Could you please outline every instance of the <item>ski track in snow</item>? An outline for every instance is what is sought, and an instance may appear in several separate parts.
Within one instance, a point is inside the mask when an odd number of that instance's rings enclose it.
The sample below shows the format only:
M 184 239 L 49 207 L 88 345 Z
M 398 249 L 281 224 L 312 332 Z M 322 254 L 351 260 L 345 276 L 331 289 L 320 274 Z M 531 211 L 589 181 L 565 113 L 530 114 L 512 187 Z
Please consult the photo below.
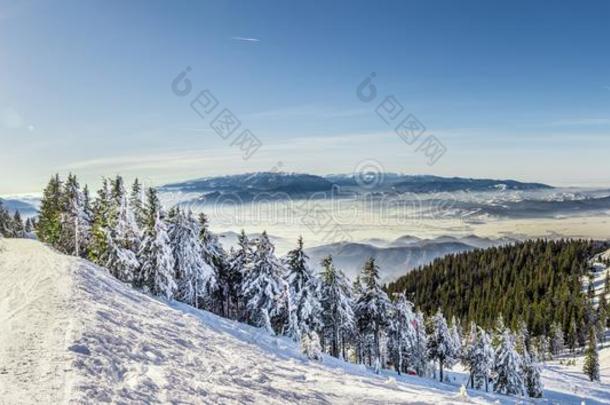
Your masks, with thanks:
M 254 403 L 276 404 L 297 403 L 383 404 L 388 403 L 428 404 L 477 403 L 517 403 L 520 399 L 468 390 L 469 398 L 458 397 L 458 386 L 410 376 L 398 376 L 389 370 L 378 376 L 361 366 L 346 363 L 327 356 L 322 363 L 309 361 L 300 354 L 297 346 L 286 338 L 267 335 L 264 331 L 177 303 L 167 303 L 134 290 L 111 277 L 108 272 L 84 261 L 57 254 L 38 242 L 27 240 L 0 240 L 0 333 L 0 404 L 121 403 L 162 403 L 183 404 Z M 584 392 L 572 392 L 569 387 L 579 385 L 585 389 L 600 388 L 586 404 L 609 403 L 608 372 L 604 369 L 601 384 L 587 385 L 575 370 L 573 377 L 556 364 L 549 375 L 545 369 L 545 380 L 559 381 L 557 386 L 567 388 L 545 393 L 548 398 L 539 402 L 579 404 Z M 467 380 L 465 374 L 449 373 L 456 383 Z

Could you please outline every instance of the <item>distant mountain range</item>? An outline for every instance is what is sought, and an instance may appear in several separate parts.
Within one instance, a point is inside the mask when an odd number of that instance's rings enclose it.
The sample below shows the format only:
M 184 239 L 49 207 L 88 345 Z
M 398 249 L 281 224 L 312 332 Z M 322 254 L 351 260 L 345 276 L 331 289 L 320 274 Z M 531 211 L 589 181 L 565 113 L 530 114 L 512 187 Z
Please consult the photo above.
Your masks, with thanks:
M 336 243 L 309 248 L 306 252 L 310 258 L 310 264 L 314 269 L 321 270 L 320 262 L 325 256 L 332 255 L 336 266 L 341 269 L 352 279 L 359 273 L 364 263 L 369 257 L 373 257 L 380 268 L 380 275 L 383 282 L 393 281 L 413 269 L 431 262 L 436 259 L 449 254 L 471 251 L 475 249 L 509 244 L 517 241 L 509 238 L 493 239 L 483 238 L 472 235 L 471 236 L 461 237 L 442 236 L 434 239 L 421 239 L 411 236 L 403 236 L 391 242 L 384 244 L 377 240 L 370 241 L 366 243 L 354 243 L 350 242 Z
M 20 199 L 1 199 L 0 197 L 0 202 L 4 208 L 8 209 L 9 213 L 13 213 L 18 210 L 22 216 L 27 217 L 34 216 L 38 214 L 38 208 L 39 200 L 34 198 Z
M 426 175 L 407 175 L 391 173 L 380 174 L 377 181 L 370 185 L 363 186 L 354 174 L 338 174 L 322 176 L 306 174 L 275 172 L 256 173 L 204 178 L 160 186 L 160 191 L 198 193 L 200 202 L 213 201 L 228 196 L 247 202 L 251 201 L 262 194 L 265 199 L 273 199 L 323 197 L 328 196 L 334 187 L 340 187 L 342 192 L 354 194 L 363 193 L 432 193 L 466 191 L 472 192 L 493 191 L 515 191 L 552 189 L 549 185 L 538 183 L 526 183 L 513 180 L 475 179 L 455 177 L 450 178 Z
M 470 235 L 462 237 L 442 236 L 430 239 L 422 239 L 414 236 L 406 235 L 391 241 L 380 239 L 372 239 L 360 242 L 353 242 L 331 243 L 304 249 L 309 257 L 309 265 L 317 271 L 321 270 L 321 260 L 331 254 L 337 267 L 344 271 L 350 279 L 354 279 L 359 273 L 365 261 L 370 257 L 374 257 L 381 270 L 380 275 L 383 282 L 393 281 L 413 269 L 431 262 L 436 259 L 449 254 L 469 251 L 514 243 L 518 239 L 508 238 L 492 239 Z M 227 250 L 237 245 L 237 233 L 229 231 L 219 234 L 219 240 Z M 274 244 L 285 244 L 286 240 L 270 234 L 270 238 Z M 247 236 L 252 240 L 261 235 L 252 233 Z

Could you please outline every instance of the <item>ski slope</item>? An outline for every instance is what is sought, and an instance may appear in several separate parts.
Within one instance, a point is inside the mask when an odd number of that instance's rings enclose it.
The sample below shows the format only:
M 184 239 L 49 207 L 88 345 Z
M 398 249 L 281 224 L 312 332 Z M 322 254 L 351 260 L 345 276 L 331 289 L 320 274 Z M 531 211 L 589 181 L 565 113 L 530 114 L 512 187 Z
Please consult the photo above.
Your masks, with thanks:
M 261 330 L 176 303 L 167 303 L 140 293 L 114 279 L 105 271 L 85 261 L 58 254 L 40 243 L 29 240 L 0 240 L 0 404 L 125 403 L 263 403 L 267 404 L 310 403 L 366 404 L 385 403 L 451 404 L 456 403 L 514 403 L 518 399 L 469 390 L 466 398 L 459 394 L 459 386 L 411 376 L 397 377 L 394 372 L 384 371 L 379 377 L 364 368 L 327 357 L 320 363 L 307 360 L 290 340 L 270 336 Z M 573 392 L 570 387 L 575 385 L 600 389 L 586 403 L 607 403 L 609 369 L 604 367 L 602 383 L 590 386 L 582 383 L 582 376 L 563 371 L 558 367 L 551 372 L 561 376 L 561 387 L 544 393 L 549 398 L 541 401 L 579 404 L 586 392 Z M 453 379 L 466 379 L 465 375 L 454 373 Z M 545 371 L 545 381 L 556 376 Z M 602 360 L 610 361 L 609 351 Z

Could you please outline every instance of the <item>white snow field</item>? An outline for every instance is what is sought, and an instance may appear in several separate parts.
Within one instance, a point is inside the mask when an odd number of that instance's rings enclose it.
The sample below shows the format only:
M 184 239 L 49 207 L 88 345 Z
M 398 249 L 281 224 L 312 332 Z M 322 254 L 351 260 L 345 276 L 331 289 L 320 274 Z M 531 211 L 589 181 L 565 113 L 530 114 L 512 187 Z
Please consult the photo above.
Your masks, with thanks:
M 213 404 L 248 403 L 281 404 L 291 403 L 338 404 L 410 403 L 415 404 L 490 403 L 514 403 L 528 400 L 469 390 L 467 398 L 459 394 L 459 385 L 468 378 L 462 373 L 450 373 L 455 385 L 443 384 L 427 379 L 410 376 L 399 377 L 389 370 L 376 375 L 363 367 L 350 364 L 328 357 L 321 363 L 309 361 L 300 354 L 298 347 L 287 339 L 269 336 L 264 331 L 176 303 L 169 303 L 143 294 L 116 280 L 104 270 L 85 261 L 62 255 L 35 241 L 2 239 L 0 243 L 0 404 L 131 403 Z M 585 396 L 587 404 L 610 403 L 610 350 L 601 352 L 602 368 L 602 383 L 588 383 L 580 371 L 580 363 L 570 368 L 551 363 L 545 368 L 544 379 L 548 388 L 541 403 L 579 404 Z

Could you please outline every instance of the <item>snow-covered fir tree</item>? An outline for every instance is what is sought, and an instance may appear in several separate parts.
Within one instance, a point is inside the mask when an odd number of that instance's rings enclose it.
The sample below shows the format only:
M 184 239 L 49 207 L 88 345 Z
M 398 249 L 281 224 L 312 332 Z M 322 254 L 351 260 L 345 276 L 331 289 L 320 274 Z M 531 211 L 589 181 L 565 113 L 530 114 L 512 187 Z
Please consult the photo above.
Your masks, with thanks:
M 121 194 L 119 197 L 119 205 L 115 208 L 114 203 L 110 211 L 111 218 L 110 219 L 111 223 L 107 232 L 107 257 L 106 266 L 115 277 L 124 282 L 133 282 L 140 265 L 137 257 L 140 247 L 142 235 L 138 226 L 135 221 L 132 210 L 128 204 L 126 195 L 124 189 L 121 189 Z
M 476 339 L 476 343 L 474 347 L 474 352 L 471 356 L 472 362 L 472 367 L 471 372 L 473 376 L 473 384 L 475 388 L 480 389 L 484 386 L 487 393 L 488 390 L 488 383 L 493 371 L 495 358 L 495 354 L 491 342 L 491 338 L 487 332 L 478 326 L 478 328 Z
M 8 211 L 3 205 L 2 199 L 0 201 L 0 237 L 11 237 L 12 229 L 12 222 Z
M 186 212 L 179 208 L 173 208 L 168 215 L 170 243 L 174 259 L 174 272 L 177 286 L 176 299 L 199 309 L 199 302 L 209 300 L 217 287 L 215 274 L 213 269 L 203 260 L 202 245 L 199 237 L 200 229 L 198 223 L 190 211 Z
M 553 355 L 558 355 L 564 348 L 564 337 L 563 330 L 559 322 L 554 322 L 551 327 L 551 334 L 550 349 Z
M 64 185 L 62 200 L 63 209 L 61 216 L 62 239 L 61 244 L 65 253 L 78 256 L 85 255 L 90 236 L 90 223 L 91 219 L 86 211 L 85 202 L 85 198 L 80 188 L 77 178 L 73 175 L 69 175 L 67 180 Z
M 523 357 L 524 361 L 525 385 L 528 396 L 534 398 L 541 398 L 543 395 L 543 385 L 541 379 L 541 370 L 540 365 L 537 358 L 535 354 L 531 353 L 524 353 Z
M 145 225 L 145 220 L 144 197 L 143 188 L 141 184 L 137 178 L 133 182 L 130 192 L 129 197 L 129 205 L 131 210 L 132 210 L 135 221 L 139 228 L 142 229 Z
M 285 279 L 288 286 L 288 294 L 290 301 L 287 330 L 286 334 L 296 341 L 300 341 L 302 335 L 307 334 L 311 331 L 318 332 L 321 327 L 320 316 L 321 312 L 320 299 L 320 288 L 319 281 L 310 268 L 307 262 L 308 258 L 303 249 L 303 238 L 299 237 L 296 248 L 288 252 L 284 260 L 286 270 Z
M 370 367 L 380 361 L 381 353 L 381 335 L 387 325 L 388 319 L 388 313 L 391 305 L 386 293 L 383 290 L 379 282 L 379 268 L 375 262 L 374 258 L 370 257 L 366 262 L 361 273 L 362 292 L 357 299 L 355 303 L 355 314 L 358 327 L 360 333 L 364 339 L 366 354 Z
M 411 361 L 417 374 L 422 377 L 427 375 L 429 367 L 428 344 L 428 337 L 426 330 L 424 315 L 420 310 L 417 310 L 415 314 L 415 320 L 414 324 L 415 334 L 415 342 L 411 355 Z
M 168 299 L 172 299 L 177 288 L 174 278 L 174 259 L 167 231 L 167 226 L 161 216 L 161 211 L 157 196 L 154 189 L 148 189 L 147 194 L 147 226 L 144 231 L 144 235 L 142 244 L 138 254 L 138 259 L 140 263 L 140 268 L 138 276 L 134 280 L 135 284 L 141 287 L 155 295 L 159 295 Z M 151 223 L 150 218 L 155 218 Z
M 323 269 L 321 277 L 321 302 L 322 310 L 321 314 L 322 320 L 324 341 L 330 343 L 330 354 L 335 357 L 339 357 L 346 358 L 346 340 L 353 331 L 355 326 L 354 313 L 352 308 L 353 304 L 350 285 L 344 273 L 335 267 L 331 255 L 322 260 Z
M 439 366 L 439 381 L 444 381 L 444 367 L 451 367 L 456 363 L 459 353 L 456 352 L 456 346 L 453 340 L 453 337 L 449 329 L 445 318 L 440 308 L 439 308 L 436 313 L 431 319 L 431 333 L 428 339 L 428 352 L 430 359 L 437 361 Z
M 198 219 L 200 232 L 199 237 L 201 243 L 203 259 L 212 269 L 215 280 L 209 285 L 215 285 L 216 288 L 213 299 L 201 303 L 210 310 L 227 317 L 229 316 L 229 309 L 230 283 L 226 260 L 227 255 L 219 241 L 217 235 L 210 231 L 208 218 L 204 213 L 200 213 Z
M 283 279 L 284 271 L 282 264 L 274 255 L 274 247 L 268 238 L 267 233 L 263 232 L 256 242 L 256 248 L 250 268 L 245 272 L 242 287 L 242 296 L 244 297 L 248 320 L 252 325 L 265 328 L 271 335 L 281 331 L 276 318 L 281 317 L 286 304 L 284 301 L 286 297 L 287 285 Z
M 97 191 L 97 196 L 92 209 L 93 215 L 92 219 L 90 240 L 87 252 L 89 260 L 99 265 L 104 266 L 108 261 L 109 252 L 108 247 L 108 241 L 111 228 L 111 199 L 108 181 L 105 177 L 102 181 L 102 187 Z
M 416 342 L 415 317 L 413 310 L 413 304 L 407 300 L 404 294 L 396 294 L 394 305 L 393 304 L 387 329 L 388 341 L 388 351 L 393 364 L 399 375 L 404 372 L 409 368 L 413 368 L 413 353 L 417 348 Z
M 44 190 L 40 205 L 36 233 L 39 240 L 52 246 L 57 247 L 61 237 L 61 213 L 63 208 L 62 203 L 62 183 L 57 173 L 49 180 L 48 184 Z
M 523 366 L 523 361 L 515 347 L 515 339 L 507 328 L 500 337 L 500 341 L 495 353 L 494 370 L 495 375 L 494 382 L 494 389 L 496 392 L 508 395 L 524 395 L 525 391 L 524 373 Z
M 243 305 L 241 292 L 243 279 L 245 272 L 252 262 L 253 254 L 250 241 L 243 229 L 239 235 L 236 248 L 231 250 L 228 256 L 227 263 L 227 272 L 230 312 L 229 317 L 237 319 L 242 319 L 243 315 Z
M 600 381 L 600 372 L 599 357 L 597 349 L 597 340 L 595 330 L 592 326 L 589 331 L 587 347 L 585 351 L 585 356 L 583 368 L 584 372 L 591 381 Z
M 11 233 L 13 237 L 18 238 L 25 238 L 26 236 L 26 232 L 25 225 L 21 217 L 19 210 L 16 210 L 12 219 L 12 231 Z
M 453 347 L 454 356 L 458 361 L 462 356 L 462 330 L 460 322 L 455 316 L 452 316 L 451 325 L 449 331 L 451 336 L 451 340 Z

